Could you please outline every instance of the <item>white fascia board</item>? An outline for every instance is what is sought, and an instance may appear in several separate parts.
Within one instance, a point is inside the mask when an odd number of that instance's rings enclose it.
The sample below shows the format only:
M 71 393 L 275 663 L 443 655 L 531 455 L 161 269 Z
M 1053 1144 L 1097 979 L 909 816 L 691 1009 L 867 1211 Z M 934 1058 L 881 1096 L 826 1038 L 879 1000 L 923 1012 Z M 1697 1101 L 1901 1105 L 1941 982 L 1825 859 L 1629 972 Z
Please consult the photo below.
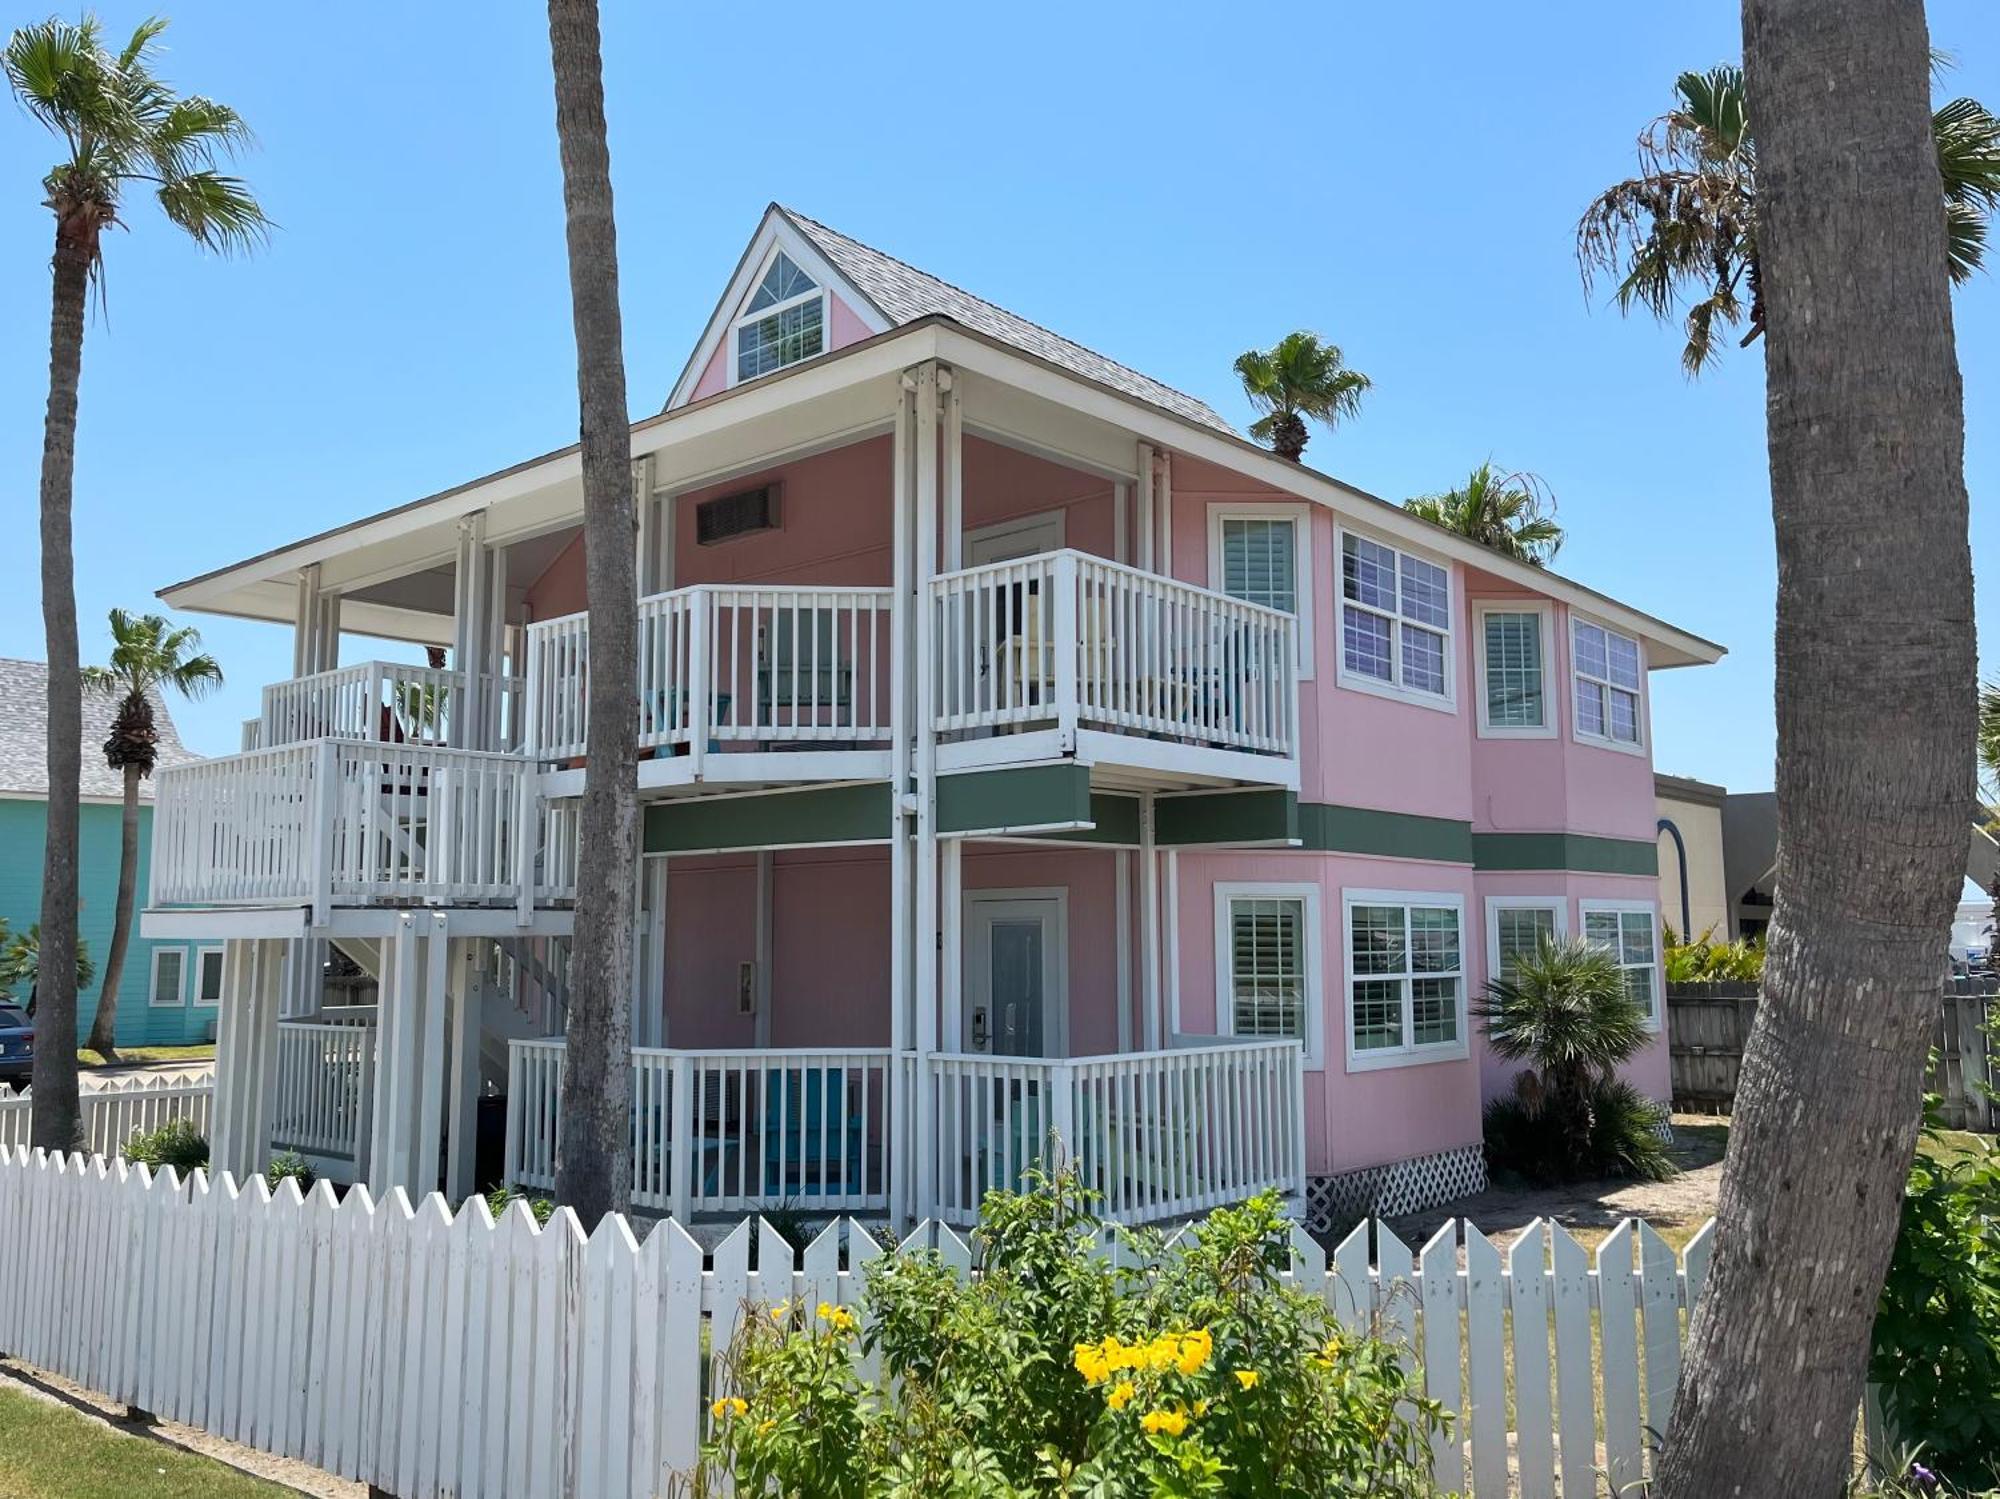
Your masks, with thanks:
M 1213 463 L 1328 508 L 1372 530 L 1484 570 L 1590 612 L 1663 648 L 1669 660 L 1655 652 L 1652 666 L 1708 664 L 1720 659 L 1726 649 L 1549 571 L 1513 561 L 1418 518 L 1392 504 L 1308 468 L 1281 459 L 1245 439 L 1233 438 L 1077 376 L 952 323 L 936 324 L 938 358 L 952 365 L 983 374 L 1126 430 L 1139 439 Z

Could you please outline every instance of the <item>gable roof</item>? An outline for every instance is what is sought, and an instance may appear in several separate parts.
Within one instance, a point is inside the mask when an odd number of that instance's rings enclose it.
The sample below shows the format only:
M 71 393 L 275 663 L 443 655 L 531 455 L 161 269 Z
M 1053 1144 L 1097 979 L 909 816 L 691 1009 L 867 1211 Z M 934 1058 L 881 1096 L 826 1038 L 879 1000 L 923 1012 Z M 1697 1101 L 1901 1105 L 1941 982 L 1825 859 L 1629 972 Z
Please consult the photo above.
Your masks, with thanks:
M 42 662 L 0 658 L 0 795 L 46 797 L 49 787 L 46 762 L 48 669 Z M 123 775 L 107 766 L 101 748 L 117 713 L 117 695 L 85 689 L 82 699 L 82 757 L 80 792 L 85 798 L 120 799 L 123 794 Z M 149 692 L 158 732 L 158 766 L 165 767 L 203 758 L 185 747 L 164 701 L 156 688 Z M 151 779 L 140 780 L 140 801 L 151 802 L 153 794 Z
M 785 206 L 772 203 L 750 246 L 755 248 L 773 217 L 792 228 L 847 283 L 840 289 L 878 316 L 884 332 L 927 318 L 945 318 L 1076 374 L 1233 437 L 1237 430 L 1203 401 L 1170 387 Z M 741 298 L 727 292 L 689 368 L 699 365 L 717 324 L 733 319 Z M 674 397 L 692 388 L 690 375 L 684 375 Z

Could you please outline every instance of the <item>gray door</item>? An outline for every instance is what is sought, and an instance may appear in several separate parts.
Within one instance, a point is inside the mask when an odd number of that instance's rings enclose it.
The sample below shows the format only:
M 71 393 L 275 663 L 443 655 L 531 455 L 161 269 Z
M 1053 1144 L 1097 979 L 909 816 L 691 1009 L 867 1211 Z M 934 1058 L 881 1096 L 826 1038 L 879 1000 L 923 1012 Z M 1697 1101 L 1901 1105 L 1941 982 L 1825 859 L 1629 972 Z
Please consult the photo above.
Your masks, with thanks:
M 973 899 L 968 902 L 966 1034 L 963 1041 L 968 1051 L 1011 1057 L 1043 1057 L 1057 1052 L 1061 979 L 1061 902 L 1049 896 L 1017 899 Z

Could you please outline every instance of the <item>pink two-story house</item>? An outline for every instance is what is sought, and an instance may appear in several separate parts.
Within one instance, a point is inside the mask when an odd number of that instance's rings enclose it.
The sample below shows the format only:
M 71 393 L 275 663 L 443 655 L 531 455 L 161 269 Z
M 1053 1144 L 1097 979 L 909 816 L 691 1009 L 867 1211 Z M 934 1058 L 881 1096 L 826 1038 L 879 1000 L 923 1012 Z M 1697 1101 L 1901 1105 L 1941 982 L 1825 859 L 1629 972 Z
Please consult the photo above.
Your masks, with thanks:
M 1246 441 L 1204 404 L 777 205 L 764 215 L 664 410 L 631 429 L 640 526 L 639 787 L 644 821 L 633 1023 L 635 1202 L 681 1215 L 772 1205 L 962 1221 L 1056 1142 L 1120 1218 L 1170 1220 L 1276 1186 L 1309 1216 L 1424 1205 L 1481 1185 L 1481 1101 L 1507 1085 L 1468 1009 L 1498 965 L 1545 933 L 1580 933 L 1614 948 L 1653 1016 L 1662 1018 L 1648 673 L 1717 660 L 1721 648 L 1556 574 L 1510 561 Z M 162 773 L 147 933 L 225 943 L 217 1163 L 243 1170 L 288 1147 L 381 1188 L 552 1182 L 567 950 L 588 703 L 578 453 L 569 448 L 164 589 L 167 603 L 292 625 L 295 678 L 268 688 L 242 755 Z M 330 942 L 379 979 L 376 1012 L 324 1014 L 313 977 Z M 363 635 L 447 648 L 445 667 L 343 661 L 342 642 Z M 504 1160 L 479 1158 L 481 1097 L 505 1097 Z M 1633 1076 L 1664 1101 L 1669 1077 L 1662 1033 Z

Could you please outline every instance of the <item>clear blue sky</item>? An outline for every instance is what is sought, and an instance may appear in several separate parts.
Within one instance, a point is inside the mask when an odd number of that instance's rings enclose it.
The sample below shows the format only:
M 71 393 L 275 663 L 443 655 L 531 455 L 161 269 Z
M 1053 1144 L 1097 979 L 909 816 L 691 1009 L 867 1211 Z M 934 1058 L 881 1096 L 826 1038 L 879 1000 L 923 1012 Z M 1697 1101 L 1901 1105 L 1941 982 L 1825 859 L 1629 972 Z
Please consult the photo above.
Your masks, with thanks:
M 1634 134 L 1665 106 L 1675 71 L 1739 56 L 1737 6 L 1720 0 L 1661 7 L 1578 5 L 868 7 L 838 20 L 827 6 L 700 7 L 611 2 L 604 15 L 630 392 L 635 414 L 658 409 L 765 202 L 777 198 L 1247 419 L 1229 364 L 1239 351 L 1304 325 L 1335 339 L 1377 385 L 1357 423 L 1311 442 L 1315 464 L 1391 499 L 1445 487 L 1485 457 L 1547 477 L 1570 535 L 1561 570 L 1731 647 L 1723 665 L 1655 676 L 1657 765 L 1753 790 L 1771 785 L 1773 562 L 1758 351 L 1691 385 L 1678 371 L 1676 336 L 1585 301 L 1571 251 L 1575 219 L 1594 191 L 1630 170 Z M 106 307 L 87 333 L 77 474 L 77 585 L 86 659 L 102 656 L 108 606 L 149 607 L 159 586 L 567 443 L 575 436 L 574 380 L 545 21 L 539 6 L 455 2 L 380 11 L 205 5 L 173 8 L 168 76 L 238 106 L 261 136 L 244 169 L 283 228 L 252 261 L 207 261 L 136 198 L 107 248 Z M 24 115 L 0 111 L 0 277 L 9 336 L 0 350 L 0 456 L 13 544 L 0 554 L 0 655 L 42 656 L 33 520 L 45 389 L 49 219 L 37 200 L 52 148 Z M 2000 431 L 2000 281 L 1984 275 L 1956 296 L 1977 556 L 2000 555 Z M 175 713 L 194 748 L 228 752 L 263 683 L 289 673 L 289 633 L 277 627 L 197 619 L 230 675 L 223 695 Z M 1932 0 L 1933 38 L 1961 59 L 1949 86 L 2000 105 L 2000 10 L 1988 0 Z M 101 12 L 119 37 L 150 8 L 118 2 Z M 2000 640 L 2000 595 L 1981 590 L 1982 636 Z

